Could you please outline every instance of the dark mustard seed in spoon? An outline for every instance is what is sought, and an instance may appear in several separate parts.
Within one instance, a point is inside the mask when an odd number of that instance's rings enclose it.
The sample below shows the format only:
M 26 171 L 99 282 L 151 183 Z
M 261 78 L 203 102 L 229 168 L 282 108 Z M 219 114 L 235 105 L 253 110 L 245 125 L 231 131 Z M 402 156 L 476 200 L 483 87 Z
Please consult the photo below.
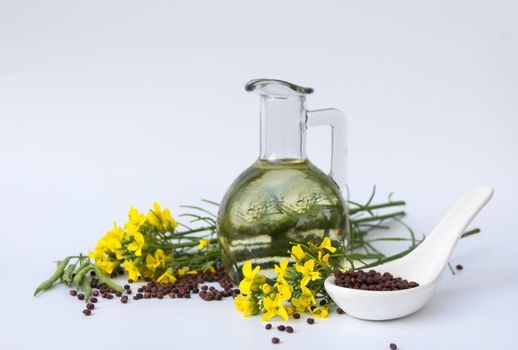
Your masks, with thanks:
M 400 277 L 395 277 L 391 274 L 387 272 L 382 274 L 373 270 L 368 271 L 358 270 L 351 270 L 344 272 L 337 270 L 335 273 L 335 284 L 342 287 L 370 291 L 395 291 L 414 288 L 420 285 L 413 281 L 409 281 Z

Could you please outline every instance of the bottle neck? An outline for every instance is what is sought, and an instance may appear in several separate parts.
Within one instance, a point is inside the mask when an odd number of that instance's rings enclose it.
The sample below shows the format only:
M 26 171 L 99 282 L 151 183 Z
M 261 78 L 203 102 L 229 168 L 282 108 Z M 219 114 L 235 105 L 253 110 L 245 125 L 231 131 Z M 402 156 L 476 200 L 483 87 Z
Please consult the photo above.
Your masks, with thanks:
M 292 96 L 288 98 L 282 98 L 262 95 L 260 105 L 260 124 L 261 140 L 260 159 L 271 161 L 286 160 L 304 160 L 307 158 L 306 153 L 306 117 L 305 100 L 304 96 Z

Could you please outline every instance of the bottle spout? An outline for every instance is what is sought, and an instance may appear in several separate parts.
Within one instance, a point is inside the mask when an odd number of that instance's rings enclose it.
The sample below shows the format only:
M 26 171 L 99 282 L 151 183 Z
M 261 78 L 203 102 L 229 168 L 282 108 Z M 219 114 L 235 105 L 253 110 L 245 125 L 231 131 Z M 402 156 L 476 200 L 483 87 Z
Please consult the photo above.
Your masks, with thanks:
M 296 96 L 300 96 L 309 94 L 313 92 L 313 89 L 309 87 L 304 87 L 285 81 L 273 79 L 255 79 L 248 82 L 245 86 L 245 90 L 249 92 L 255 92 L 263 96 L 274 98 L 288 98 Z
M 258 93 L 260 97 L 261 139 L 261 146 L 260 159 L 269 161 L 290 160 L 306 160 L 305 146 L 306 126 L 306 118 L 305 95 L 311 93 L 313 89 L 299 86 L 285 81 L 270 79 L 256 79 L 248 82 L 245 86 L 245 90 Z

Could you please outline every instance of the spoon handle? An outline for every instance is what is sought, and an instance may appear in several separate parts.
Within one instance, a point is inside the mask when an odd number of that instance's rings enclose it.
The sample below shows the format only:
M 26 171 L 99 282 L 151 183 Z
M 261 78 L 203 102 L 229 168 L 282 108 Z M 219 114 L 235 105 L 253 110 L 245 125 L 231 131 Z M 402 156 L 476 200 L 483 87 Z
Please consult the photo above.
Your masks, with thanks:
M 415 263 L 427 275 L 429 279 L 433 280 L 439 276 L 451 255 L 456 244 L 466 228 L 491 198 L 493 194 L 493 189 L 489 187 L 479 187 L 471 190 L 464 194 L 461 198 L 420 245 L 408 256 L 409 260 L 407 263 Z

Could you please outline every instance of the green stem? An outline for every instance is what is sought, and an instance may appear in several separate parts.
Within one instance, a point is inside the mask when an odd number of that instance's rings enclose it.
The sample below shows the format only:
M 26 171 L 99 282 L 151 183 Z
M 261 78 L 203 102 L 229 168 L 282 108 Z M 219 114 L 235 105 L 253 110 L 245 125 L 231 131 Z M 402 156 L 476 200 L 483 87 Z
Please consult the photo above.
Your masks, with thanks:
M 411 247 L 404 251 L 397 254 L 379 259 L 375 262 L 368 264 L 365 265 L 361 267 L 363 269 L 377 266 L 378 265 L 401 258 L 409 253 L 417 247 L 416 245 L 415 247 Z
M 357 225 L 361 223 L 368 222 L 384 220 L 406 215 L 406 211 L 401 211 L 393 213 L 379 216 L 375 216 L 363 218 L 355 219 L 351 219 L 351 221 L 353 225 Z
M 394 202 L 390 202 L 373 205 L 367 206 L 363 206 L 358 208 L 350 209 L 349 210 L 350 215 L 357 214 L 355 213 L 366 211 L 370 211 L 380 209 L 397 206 L 402 206 L 406 205 L 406 201 L 396 201 Z
M 477 229 L 473 229 L 466 232 L 460 237 L 463 238 L 476 234 L 480 233 L 481 231 L 480 229 L 476 228 Z
M 169 236 L 167 237 L 175 237 L 187 235 L 187 234 L 201 232 L 211 230 L 213 230 L 217 227 L 213 226 L 204 226 L 206 227 L 196 228 L 198 229 L 193 229 L 186 231 L 180 232 L 176 232 L 172 234 Z

